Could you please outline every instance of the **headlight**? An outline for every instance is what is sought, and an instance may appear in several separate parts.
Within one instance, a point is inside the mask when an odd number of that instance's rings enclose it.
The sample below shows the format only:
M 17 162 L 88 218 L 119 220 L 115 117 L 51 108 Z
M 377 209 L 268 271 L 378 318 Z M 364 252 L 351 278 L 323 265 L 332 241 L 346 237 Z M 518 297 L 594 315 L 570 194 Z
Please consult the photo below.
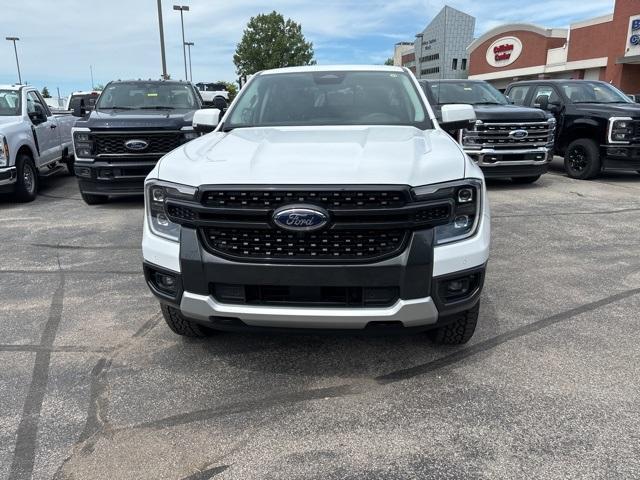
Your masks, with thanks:
M 155 180 L 151 180 L 145 186 L 145 200 L 147 220 L 151 231 L 156 235 L 173 241 L 178 242 L 180 238 L 180 225 L 170 221 L 166 211 L 166 204 L 167 200 L 173 198 L 181 200 L 194 200 L 197 189 L 193 187 Z
M 609 119 L 609 126 L 608 139 L 609 143 L 629 143 L 633 137 L 633 119 L 628 117 L 613 117 Z
M 9 149 L 6 137 L 0 135 L 0 167 L 7 167 L 9 164 Z
M 452 199 L 454 205 L 453 214 L 448 224 L 435 227 L 435 241 L 437 245 L 463 240 L 472 236 L 477 232 L 482 212 L 483 182 L 478 179 L 464 179 L 466 180 L 413 188 L 413 195 L 418 200 L 426 200 L 448 198 Z
M 74 147 L 75 157 L 79 159 L 92 159 L 94 155 L 94 144 L 91 137 L 89 129 L 73 129 L 73 143 Z
M 551 118 L 546 121 L 549 123 L 549 133 L 548 140 L 549 144 L 554 143 L 555 141 L 556 120 L 555 118 Z

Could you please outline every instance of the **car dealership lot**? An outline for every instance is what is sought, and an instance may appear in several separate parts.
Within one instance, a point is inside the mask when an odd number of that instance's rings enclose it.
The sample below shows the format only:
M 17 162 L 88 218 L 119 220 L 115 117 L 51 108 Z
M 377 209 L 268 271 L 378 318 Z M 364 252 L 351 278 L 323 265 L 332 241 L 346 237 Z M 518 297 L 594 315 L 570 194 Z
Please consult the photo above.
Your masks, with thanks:
M 607 174 L 595 181 L 572 181 L 556 170 L 529 187 L 504 182 L 489 184 L 492 213 L 492 251 L 478 329 L 470 344 L 454 348 L 435 347 L 423 335 L 398 337 L 219 335 L 203 341 L 186 340 L 171 333 L 162 320 L 156 300 L 149 293 L 141 273 L 142 200 L 122 200 L 93 208 L 82 203 L 75 178 L 48 178 L 34 204 L 15 204 L 0 198 L 1 233 L 0 376 L 0 478 L 90 479 L 438 478 L 637 478 L 640 474 L 640 349 L 637 344 L 640 333 L 640 175 Z

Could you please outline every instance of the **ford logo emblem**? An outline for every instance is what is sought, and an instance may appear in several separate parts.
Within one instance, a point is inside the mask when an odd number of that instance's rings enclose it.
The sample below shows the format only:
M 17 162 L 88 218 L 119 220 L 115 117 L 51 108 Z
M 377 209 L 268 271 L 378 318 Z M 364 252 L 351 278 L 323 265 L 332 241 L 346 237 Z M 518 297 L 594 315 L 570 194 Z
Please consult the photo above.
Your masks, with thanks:
M 128 150 L 137 151 L 145 150 L 148 146 L 149 145 L 146 141 L 139 139 L 132 139 L 125 142 L 125 146 Z
M 523 129 L 520 129 L 512 131 L 509 134 L 510 137 L 517 139 L 523 139 L 527 137 L 528 137 L 528 131 Z
M 280 208 L 275 211 L 273 215 L 273 221 L 279 227 L 286 230 L 304 232 L 314 231 L 323 228 L 329 221 L 329 214 L 322 208 L 310 205 L 289 205 Z

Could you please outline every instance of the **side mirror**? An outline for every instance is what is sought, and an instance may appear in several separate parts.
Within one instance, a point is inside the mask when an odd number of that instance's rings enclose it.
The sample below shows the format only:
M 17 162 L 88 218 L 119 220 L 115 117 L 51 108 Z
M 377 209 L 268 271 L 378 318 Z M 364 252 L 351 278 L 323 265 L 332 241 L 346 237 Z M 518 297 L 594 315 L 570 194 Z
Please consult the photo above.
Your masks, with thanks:
M 197 110 L 194 114 L 192 123 L 195 131 L 203 133 L 208 133 L 214 131 L 218 124 L 219 124 L 221 112 L 218 108 L 211 108 L 209 109 L 203 109 Z
M 539 106 L 537 107 L 541 109 L 547 111 L 549 110 L 549 96 L 547 95 L 540 95 L 535 99 L 534 104 Z
M 441 125 L 445 130 L 461 129 L 468 128 L 470 123 L 476 122 L 476 115 L 472 105 L 464 104 L 451 104 L 449 105 L 443 105 L 441 111 Z
M 505 95 L 505 98 L 508 100 L 509 104 L 515 104 L 515 102 L 507 95 Z
M 46 116 L 42 111 L 38 110 L 29 113 L 28 115 L 30 119 L 34 125 L 37 125 L 46 121 Z
M 75 105 L 72 111 L 72 115 L 76 117 L 83 117 L 86 115 L 86 111 L 84 107 L 84 106 L 79 105 Z

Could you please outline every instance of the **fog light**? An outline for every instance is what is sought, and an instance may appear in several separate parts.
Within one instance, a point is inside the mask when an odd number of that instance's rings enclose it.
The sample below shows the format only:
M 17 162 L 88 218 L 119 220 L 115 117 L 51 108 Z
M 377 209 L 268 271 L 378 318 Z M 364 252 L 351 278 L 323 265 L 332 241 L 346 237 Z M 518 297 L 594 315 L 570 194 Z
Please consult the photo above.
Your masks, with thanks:
M 89 168 L 83 167 L 76 167 L 75 170 L 75 174 L 80 177 L 87 178 L 91 178 L 91 171 Z
M 457 229 L 461 229 L 469 227 L 471 221 L 469 216 L 467 215 L 460 215 L 455 218 L 454 223 L 454 227 Z
M 161 290 L 170 293 L 176 293 L 176 278 L 170 275 L 167 275 L 162 273 L 156 272 L 155 277 L 157 287 Z
M 469 287 L 470 283 L 468 277 L 463 279 L 459 279 L 453 280 L 448 282 L 446 286 L 447 294 L 460 295 L 466 295 L 469 291 Z

